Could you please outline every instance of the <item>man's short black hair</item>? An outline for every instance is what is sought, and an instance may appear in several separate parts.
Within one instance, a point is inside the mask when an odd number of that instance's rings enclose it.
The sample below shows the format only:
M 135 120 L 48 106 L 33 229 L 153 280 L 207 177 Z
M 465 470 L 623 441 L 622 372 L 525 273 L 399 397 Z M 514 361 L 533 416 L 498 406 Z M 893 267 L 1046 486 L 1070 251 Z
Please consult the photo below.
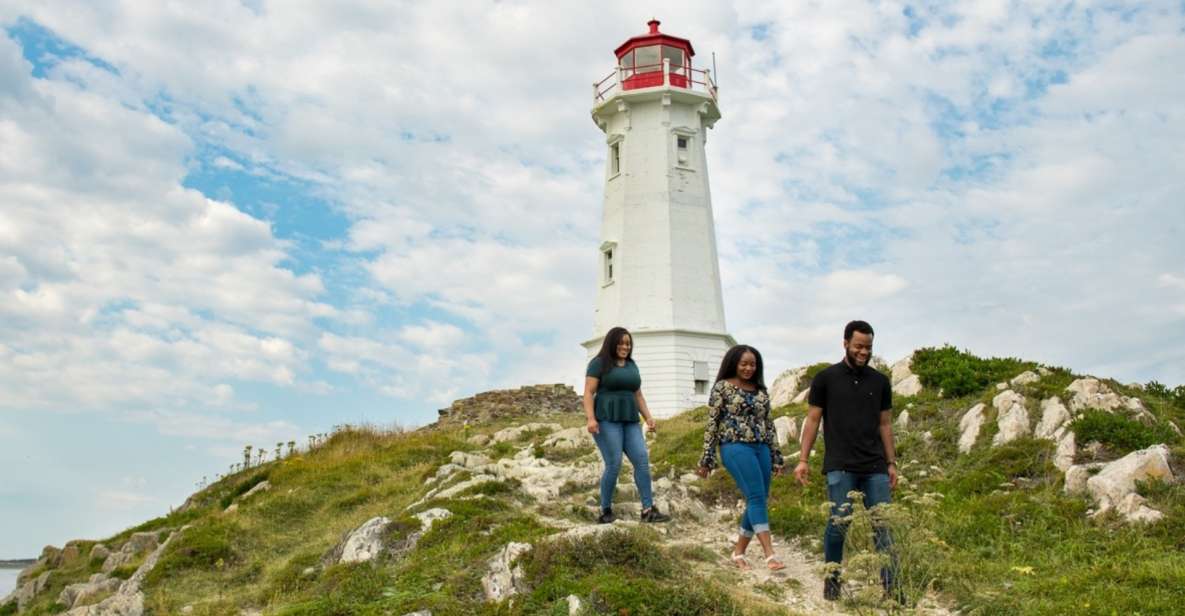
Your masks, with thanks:
M 850 341 L 854 332 L 857 332 L 871 336 L 874 335 L 874 331 L 871 325 L 865 321 L 861 320 L 855 320 L 850 322 L 845 326 L 844 333 L 844 341 Z

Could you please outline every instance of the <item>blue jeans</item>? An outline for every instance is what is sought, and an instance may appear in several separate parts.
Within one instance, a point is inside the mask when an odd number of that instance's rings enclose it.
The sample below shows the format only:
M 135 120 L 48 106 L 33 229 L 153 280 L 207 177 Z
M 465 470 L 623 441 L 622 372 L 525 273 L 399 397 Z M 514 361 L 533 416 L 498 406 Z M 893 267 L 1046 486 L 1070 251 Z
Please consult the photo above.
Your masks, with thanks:
M 755 533 L 770 532 L 767 504 L 771 481 L 771 460 L 769 447 L 763 443 L 749 443 L 731 442 L 722 444 L 720 448 L 722 462 L 736 483 L 746 501 L 746 509 L 741 519 L 740 534 L 751 538 Z
M 629 459 L 633 468 L 634 477 L 643 509 L 651 507 L 653 503 L 648 454 L 640 422 L 627 422 L 599 421 L 599 432 L 593 436 L 604 462 L 605 467 L 600 483 L 600 502 L 603 509 L 610 508 L 618 477 L 622 464 L 623 452 Z
M 862 492 L 864 505 L 868 510 L 877 505 L 890 503 L 891 497 L 891 489 L 888 475 L 884 473 L 861 474 L 838 470 L 826 473 L 828 495 L 832 508 L 824 535 L 825 562 L 838 564 L 842 561 L 845 540 L 848 523 L 838 519 L 853 513 L 848 493 L 854 490 Z M 880 552 L 890 551 L 892 546 L 891 536 L 888 528 L 874 515 L 873 519 L 874 539 L 876 550 Z M 881 570 L 882 582 L 887 586 L 892 583 L 893 571 L 896 566 L 894 558 L 891 565 Z

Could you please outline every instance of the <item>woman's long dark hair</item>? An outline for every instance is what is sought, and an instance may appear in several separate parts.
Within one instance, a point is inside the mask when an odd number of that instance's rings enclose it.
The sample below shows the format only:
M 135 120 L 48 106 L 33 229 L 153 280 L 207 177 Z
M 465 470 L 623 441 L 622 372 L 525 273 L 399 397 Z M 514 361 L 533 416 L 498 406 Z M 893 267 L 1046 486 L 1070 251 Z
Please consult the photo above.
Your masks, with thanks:
M 618 326 L 610 329 L 605 336 L 603 342 L 602 346 L 597 356 L 600 361 L 600 373 L 599 377 L 603 377 L 607 373 L 616 365 L 617 358 L 616 349 L 623 337 L 628 335 L 631 339 L 631 347 L 630 352 L 626 359 L 628 364 L 632 359 L 632 334 L 623 327 Z
M 766 390 L 763 375 L 763 360 L 759 350 L 747 345 L 735 345 L 727 351 L 722 361 L 716 380 L 717 382 L 737 376 L 737 368 L 745 351 L 753 354 L 756 361 L 756 368 L 752 380 L 757 386 L 759 390 Z

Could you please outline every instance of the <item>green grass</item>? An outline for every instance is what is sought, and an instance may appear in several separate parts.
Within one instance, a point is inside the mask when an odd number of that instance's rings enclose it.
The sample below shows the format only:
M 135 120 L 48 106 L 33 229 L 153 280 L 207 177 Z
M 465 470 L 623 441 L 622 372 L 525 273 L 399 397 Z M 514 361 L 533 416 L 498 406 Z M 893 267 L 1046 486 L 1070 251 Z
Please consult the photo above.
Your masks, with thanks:
M 474 451 L 464 437 L 513 425 L 510 418 L 494 424 L 403 432 L 351 429 L 340 431 L 315 449 L 226 477 L 194 495 L 191 508 L 152 520 L 102 541 L 114 551 L 134 532 L 187 529 L 173 540 L 145 584 L 149 612 L 172 615 L 188 604 L 196 615 L 234 614 L 247 607 L 287 615 L 400 614 L 428 608 L 434 614 L 567 614 L 566 596 L 576 593 L 596 614 L 764 614 L 772 600 L 797 589 L 791 585 L 743 589 L 732 572 L 713 569 L 720 555 L 705 546 L 681 544 L 667 548 L 655 529 L 616 530 L 608 537 L 549 542 L 541 539 L 556 532 L 530 513 L 515 481 L 488 482 L 450 500 L 433 500 L 407 511 L 429 488 L 423 483 L 455 450 Z M 1029 438 L 990 448 L 995 422 L 988 420 L 975 448 L 966 456 L 956 453 L 957 421 L 969 407 L 996 394 L 994 384 L 1034 365 L 1016 360 L 980 360 L 946 347 L 934 377 L 962 384 L 967 366 L 988 373 L 937 396 L 937 386 L 897 403 L 910 405 L 910 427 L 895 434 L 904 481 L 895 493 L 892 523 L 913 596 L 932 587 L 965 614 L 1171 614 L 1185 601 L 1185 483 L 1140 485 L 1139 491 L 1166 519 L 1147 526 L 1127 526 L 1112 517 L 1088 518 L 1089 501 L 1062 494 L 1062 476 L 1052 466 L 1053 443 Z M 775 479 L 770 501 L 770 524 L 778 536 L 802 538 L 805 548 L 821 556 L 820 540 L 826 520 L 821 437 L 811 462 L 811 483 L 803 489 L 787 477 Z M 1089 412 L 1076 429 L 1112 448 L 1135 448 L 1169 420 L 1185 420 L 1174 389 L 1110 384 L 1119 392 L 1142 397 L 1159 422 L 1149 427 L 1116 414 L 1103 418 Z M 699 460 L 707 409 L 699 408 L 662 422 L 649 450 L 656 477 L 692 472 Z M 486 604 L 479 584 L 489 558 L 510 541 L 530 542 L 536 546 L 522 561 L 527 585 L 513 602 Z M 346 533 L 379 514 L 394 519 L 384 540 L 392 549 L 374 561 L 358 565 L 326 565 L 324 558 Z M 54 600 L 66 584 L 86 580 L 102 563 L 88 556 L 89 544 L 78 560 L 57 570 L 27 614 L 58 613 Z M 534 504 L 555 517 L 588 521 L 596 486 L 570 484 L 554 502 Z M 867 526 L 849 533 L 850 576 L 871 575 L 877 563 Z M 695 484 L 704 502 L 730 502 L 739 496 L 732 479 L 721 469 Z M 1017 389 L 1036 400 L 1061 393 L 1075 375 L 1055 368 L 1038 382 Z M 415 550 L 398 548 L 420 525 L 413 512 L 441 506 L 454 513 L 421 537 Z M 265 478 L 273 485 L 225 514 L 225 506 Z M 541 439 L 536 433 L 501 447 L 506 456 Z M 774 413 L 802 419 L 805 404 L 783 406 Z M 1168 439 L 1178 463 L 1185 454 L 1185 443 Z M 853 611 L 873 609 L 868 602 L 851 605 Z

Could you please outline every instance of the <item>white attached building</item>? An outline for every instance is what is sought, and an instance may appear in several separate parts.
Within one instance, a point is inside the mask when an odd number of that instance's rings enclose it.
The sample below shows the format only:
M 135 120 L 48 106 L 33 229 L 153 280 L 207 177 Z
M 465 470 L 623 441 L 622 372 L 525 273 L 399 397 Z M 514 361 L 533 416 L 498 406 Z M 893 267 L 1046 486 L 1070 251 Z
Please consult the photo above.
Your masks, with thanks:
M 693 48 L 690 41 L 658 32 L 659 21 L 651 20 L 649 33 L 629 39 L 615 50 L 619 64 L 612 74 L 594 86 L 593 120 L 606 135 L 607 159 L 599 262 L 600 272 L 593 338 L 583 343 L 591 359 L 599 350 L 604 334 L 613 326 L 624 326 L 634 334 L 634 356 L 643 377 L 643 391 L 652 410 L 657 417 L 666 417 L 705 403 L 724 352 L 736 342 L 726 331 L 705 151 L 706 131 L 720 118 L 716 88 L 709 71 L 692 67 Z

